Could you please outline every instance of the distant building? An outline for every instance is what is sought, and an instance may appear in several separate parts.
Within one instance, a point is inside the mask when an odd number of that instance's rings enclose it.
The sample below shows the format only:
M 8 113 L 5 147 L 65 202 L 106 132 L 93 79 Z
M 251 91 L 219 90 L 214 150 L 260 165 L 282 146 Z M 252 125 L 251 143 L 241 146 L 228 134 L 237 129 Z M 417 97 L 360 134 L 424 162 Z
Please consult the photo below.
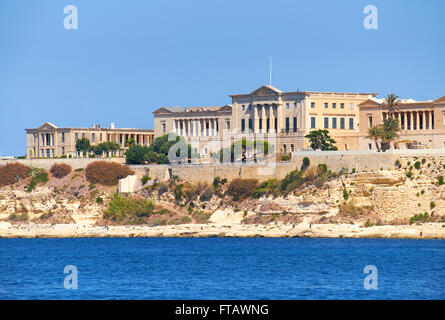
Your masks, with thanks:
M 325 129 L 329 130 L 330 134 L 337 142 L 338 150 L 354 150 L 358 148 L 358 134 L 359 104 L 365 101 L 376 97 L 377 93 L 349 93 L 302 91 L 284 92 L 271 86 L 265 85 L 250 93 L 230 95 L 233 104 L 216 107 L 162 107 L 154 112 L 154 123 L 155 137 L 172 132 L 185 137 L 189 140 L 196 151 L 203 155 L 218 151 L 228 138 L 232 141 L 244 137 L 253 139 L 266 137 L 270 134 L 274 135 L 275 149 L 277 153 L 286 153 L 309 148 L 309 140 L 303 137 L 312 130 Z M 223 135 L 224 130 L 230 132 L 229 137 Z
M 76 141 L 83 138 L 88 138 L 92 146 L 105 142 L 114 142 L 119 144 L 125 150 L 125 143 L 128 139 L 133 138 L 136 144 L 146 146 L 151 145 L 154 139 L 154 131 L 150 129 L 133 129 L 115 128 L 113 123 L 109 128 L 104 128 L 99 125 L 94 125 L 89 128 L 78 128 L 66 127 L 60 128 L 49 122 L 47 122 L 37 128 L 33 129 L 26 129 L 27 139 L 27 158 L 50 158 L 76 155 Z
M 437 100 L 417 101 L 411 99 L 401 100 L 394 110 L 393 116 L 399 120 L 401 130 L 397 145 L 402 149 L 427 148 L 445 148 L 445 95 Z M 359 150 L 369 149 L 371 150 L 376 148 L 374 142 L 367 138 L 369 128 L 376 125 L 382 124 L 384 119 L 388 117 L 389 109 L 383 99 L 370 99 L 363 102 L 359 105 L 360 113 Z

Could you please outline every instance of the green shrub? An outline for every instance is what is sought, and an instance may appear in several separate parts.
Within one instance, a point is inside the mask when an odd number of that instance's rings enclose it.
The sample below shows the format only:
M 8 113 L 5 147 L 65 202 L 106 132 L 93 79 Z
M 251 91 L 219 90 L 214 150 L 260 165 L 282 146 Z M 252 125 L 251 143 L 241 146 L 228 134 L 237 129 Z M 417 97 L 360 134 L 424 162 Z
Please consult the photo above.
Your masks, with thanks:
M 49 179 L 48 173 L 43 169 L 37 168 L 32 168 L 30 172 L 29 171 L 29 176 L 31 176 L 31 179 L 29 184 L 27 188 L 27 192 L 30 192 L 35 189 L 35 188 L 38 184 L 42 184 L 43 185 L 47 183 Z
M 203 211 L 196 211 L 193 216 L 194 216 L 195 220 L 199 223 L 207 223 L 210 217 L 211 217 L 211 213 L 206 213 Z
M 142 184 L 144 185 L 150 180 L 152 179 L 148 176 L 146 175 L 144 175 L 141 180 Z
M 203 194 L 200 197 L 200 201 L 205 201 L 203 202 L 209 201 L 212 197 L 214 193 L 214 192 L 212 187 L 209 187 L 205 189 Z
M 243 179 L 237 178 L 230 182 L 230 183 L 227 190 L 227 194 L 232 196 L 234 200 L 235 201 L 242 200 L 252 196 L 255 190 L 258 185 L 258 181 L 255 179 Z
M 438 178 L 438 185 L 443 185 L 444 184 L 444 180 L 442 176 L 441 176 L 439 177 Z
M 421 163 L 418 161 L 416 161 L 414 165 L 415 168 L 418 169 L 420 168 Z
M 124 222 L 132 224 L 135 223 L 141 223 L 142 220 L 137 218 L 147 217 L 152 214 L 154 209 L 154 205 L 152 201 L 145 199 L 135 198 L 131 197 L 127 198 L 118 194 L 115 194 L 109 203 L 107 209 L 104 213 L 104 218 L 119 222 Z
M 103 204 L 104 203 L 103 198 L 99 197 L 96 198 L 96 203 L 99 204 Z
M 178 184 L 180 185 L 176 185 L 173 191 L 174 193 L 175 201 L 178 203 L 182 201 L 184 195 L 183 193 L 183 189 L 184 185 L 182 184 Z
M 302 176 L 303 176 L 303 172 L 298 170 L 294 170 L 290 172 L 289 172 L 283 180 L 281 180 L 280 185 L 280 190 L 285 193 L 288 193 L 294 190 L 304 182 Z
M 411 217 L 409 221 L 409 224 L 412 225 L 413 223 L 421 221 L 422 222 L 426 222 L 428 220 L 429 216 L 427 212 L 423 213 L 425 214 L 418 214 Z
M 63 163 L 56 164 L 58 163 L 55 164 L 54 163 L 50 169 L 50 171 L 51 175 L 56 178 L 62 178 L 66 176 L 70 173 L 72 169 L 70 165 Z
M 284 161 L 282 162 L 286 161 L 290 161 L 291 157 L 288 155 L 284 155 L 282 156 L 281 157 L 281 161 Z
M 273 192 L 277 189 L 278 185 L 278 180 L 274 179 L 270 179 L 260 184 L 255 190 L 253 194 L 254 199 L 255 198 L 259 198 L 264 195 Z
M 25 212 L 19 215 L 18 215 L 15 213 L 13 213 L 9 215 L 8 220 L 13 221 L 26 221 L 28 220 L 28 216 L 27 212 Z
M 408 171 L 406 174 L 406 175 L 408 178 L 412 178 L 413 174 L 412 171 Z
M 30 171 L 30 168 L 22 164 L 18 163 L 9 163 L 5 165 L 0 167 L 0 187 L 8 185 L 11 185 L 27 177 Z
M 180 220 L 181 224 L 187 224 L 192 222 L 192 219 L 188 216 L 183 216 Z
M 430 204 L 430 209 L 436 208 L 435 207 L 436 205 L 434 201 L 431 201 Z
M 91 163 L 86 167 L 85 171 L 85 175 L 88 181 L 92 183 L 97 183 L 110 186 L 118 184 L 119 179 L 122 179 L 135 173 L 126 165 L 121 165 L 117 163 L 106 161 L 96 161 Z
M 346 200 L 348 200 L 349 196 L 349 194 L 346 189 L 343 189 L 343 198 Z

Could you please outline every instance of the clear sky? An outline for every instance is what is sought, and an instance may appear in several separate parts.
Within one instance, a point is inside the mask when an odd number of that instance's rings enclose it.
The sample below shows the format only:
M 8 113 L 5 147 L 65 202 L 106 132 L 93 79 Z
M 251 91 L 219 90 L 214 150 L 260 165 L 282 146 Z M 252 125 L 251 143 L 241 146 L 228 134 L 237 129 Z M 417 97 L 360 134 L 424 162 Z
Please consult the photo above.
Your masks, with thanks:
M 0 155 L 24 155 L 26 151 L 25 128 L 35 128 L 47 120 L 58 126 L 89 126 L 97 122 L 107 127 L 112 121 L 119 127 L 153 128 L 152 112 L 161 106 L 223 105 L 231 102 L 228 94 L 247 93 L 269 82 L 269 56 L 273 57 L 273 86 L 285 91 L 300 90 L 375 92 L 381 97 L 389 93 L 395 93 L 404 98 L 435 99 L 445 94 L 445 0 L 305 0 L 244 1 L 220 0 L 159 1 L 65 0 L 49 1 L 0 0 Z M 378 30 L 368 30 L 363 27 L 364 7 L 370 3 L 378 8 Z M 64 7 L 70 3 L 78 7 L 78 30 L 64 30 Z

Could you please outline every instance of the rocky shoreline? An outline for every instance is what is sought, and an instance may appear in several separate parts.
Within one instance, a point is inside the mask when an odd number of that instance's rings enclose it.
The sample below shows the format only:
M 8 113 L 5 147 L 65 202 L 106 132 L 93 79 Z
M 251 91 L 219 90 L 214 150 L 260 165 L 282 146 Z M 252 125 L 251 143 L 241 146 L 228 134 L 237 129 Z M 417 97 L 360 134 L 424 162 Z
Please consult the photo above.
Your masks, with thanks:
M 33 223 L 19 224 L 13 224 L 6 222 L 0 222 L 0 238 L 61 238 L 100 237 L 276 237 L 341 238 L 381 238 L 410 239 L 445 239 L 445 229 L 442 223 L 428 223 L 420 225 L 392 225 L 365 227 L 349 224 L 314 224 L 302 223 L 295 225 L 287 224 L 248 225 L 238 224 L 218 224 L 214 223 L 204 224 L 188 224 L 171 226 L 97 226 L 77 224 L 37 224 Z

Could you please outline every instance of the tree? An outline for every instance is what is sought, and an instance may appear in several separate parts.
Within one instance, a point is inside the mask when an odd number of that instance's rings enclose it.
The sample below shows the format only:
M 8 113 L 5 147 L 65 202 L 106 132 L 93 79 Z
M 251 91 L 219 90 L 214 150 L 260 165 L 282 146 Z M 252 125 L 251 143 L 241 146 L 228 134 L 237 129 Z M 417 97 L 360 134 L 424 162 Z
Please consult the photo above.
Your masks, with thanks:
M 76 142 L 76 150 L 80 152 L 87 152 L 91 150 L 91 145 L 89 139 L 85 138 L 81 138 L 83 139 L 78 139 Z
M 125 154 L 127 163 L 134 164 L 140 164 L 144 161 L 144 157 L 145 155 L 148 151 L 148 147 L 146 147 L 138 145 L 133 145 L 127 150 Z
M 114 142 L 103 142 L 93 147 L 92 148 L 96 155 L 99 155 L 103 153 L 104 152 L 120 150 L 120 145 Z
M 125 141 L 125 146 L 127 147 L 131 147 L 135 145 L 136 143 L 135 139 L 132 137 L 131 137 Z
M 335 145 L 336 141 L 331 137 L 329 135 L 329 131 L 320 129 L 321 130 L 316 130 L 312 131 L 307 135 L 304 137 L 309 139 L 310 143 L 310 147 L 314 150 L 318 150 L 319 149 L 323 151 L 333 151 L 338 150 L 336 146 Z
M 380 152 L 379 139 L 381 139 L 382 132 L 382 128 L 383 127 L 375 125 L 377 126 L 373 126 L 368 129 L 368 137 L 370 140 L 374 140 L 376 147 L 378 152 Z
M 399 134 L 400 128 L 398 119 L 392 117 L 388 117 L 388 118 L 384 120 L 382 127 L 381 140 L 382 151 L 386 151 L 390 148 L 390 144 L 399 138 Z
M 392 117 L 388 117 L 388 118 L 384 120 L 383 124 L 372 127 L 368 129 L 368 138 L 375 141 L 376 146 L 378 151 L 385 151 L 389 149 L 392 141 L 395 146 L 395 140 L 399 139 L 399 134 L 400 129 L 398 120 Z M 380 148 L 378 142 L 380 140 Z
M 224 159 L 224 156 L 228 158 L 230 154 L 230 162 L 233 162 L 244 154 L 245 155 L 253 153 L 254 161 L 257 162 L 257 155 L 267 155 L 273 150 L 267 141 L 242 139 L 236 141 L 228 148 L 222 148 L 219 152 L 211 154 L 214 159 L 219 159 L 220 162 L 229 162 L 229 159 Z
M 394 110 L 394 109 L 399 103 L 401 101 L 397 99 L 400 97 L 394 94 L 389 94 L 388 96 L 384 98 L 387 105 L 388 105 L 389 111 L 389 117 L 392 117 Z

